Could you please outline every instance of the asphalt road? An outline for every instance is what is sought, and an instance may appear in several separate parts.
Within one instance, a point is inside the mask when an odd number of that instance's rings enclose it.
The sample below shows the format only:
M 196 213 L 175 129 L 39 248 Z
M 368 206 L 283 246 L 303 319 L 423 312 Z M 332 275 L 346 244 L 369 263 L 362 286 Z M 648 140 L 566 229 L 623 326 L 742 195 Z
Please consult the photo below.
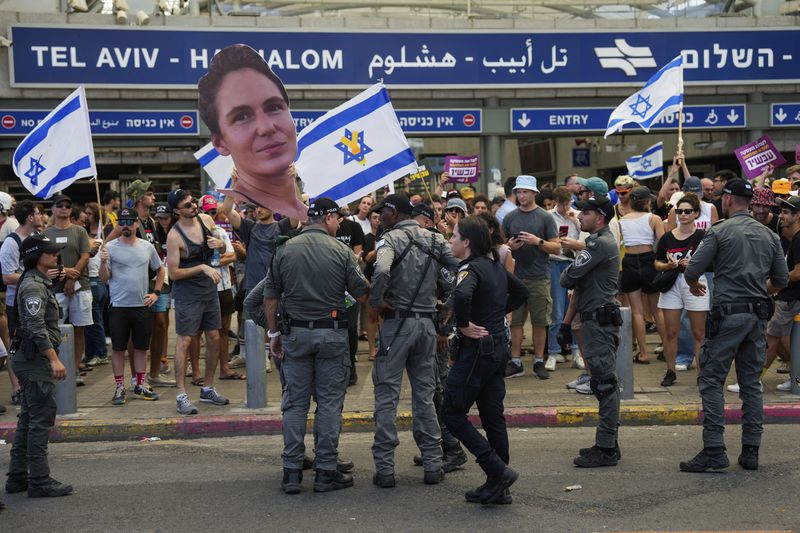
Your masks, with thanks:
M 617 468 L 584 470 L 572 467 L 573 456 L 578 447 L 591 444 L 594 430 L 577 428 L 513 430 L 511 434 L 512 465 L 522 474 L 512 489 L 515 503 L 509 506 L 485 506 L 464 503 L 463 492 L 484 482 L 478 467 L 472 462 L 437 486 L 423 485 L 421 469 L 411 465 L 415 449 L 411 433 L 403 433 L 397 455 L 398 487 L 380 490 L 372 485 L 371 434 L 351 433 L 341 436 L 341 455 L 356 461 L 355 488 L 324 494 L 312 493 L 313 476 L 307 473 L 302 494 L 288 497 L 279 490 L 281 437 L 251 437 L 155 442 L 113 442 L 58 444 L 50 446 L 53 476 L 77 487 L 73 496 L 52 500 L 30 500 L 24 495 L 2 495 L 8 507 L 0 516 L 0 531 L 439 531 L 586 531 L 773 530 L 796 531 L 800 528 L 800 463 L 798 459 L 797 426 L 767 426 L 759 472 L 746 472 L 735 466 L 719 474 L 689 474 L 678 472 L 678 461 L 692 457 L 700 448 L 700 427 L 676 426 L 622 428 L 621 445 L 624 458 Z M 728 430 L 729 456 L 734 464 L 739 451 L 739 427 Z M 0 446 L 0 469 L 7 470 L 9 445 Z M 580 490 L 564 491 L 570 485 L 582 485 Z

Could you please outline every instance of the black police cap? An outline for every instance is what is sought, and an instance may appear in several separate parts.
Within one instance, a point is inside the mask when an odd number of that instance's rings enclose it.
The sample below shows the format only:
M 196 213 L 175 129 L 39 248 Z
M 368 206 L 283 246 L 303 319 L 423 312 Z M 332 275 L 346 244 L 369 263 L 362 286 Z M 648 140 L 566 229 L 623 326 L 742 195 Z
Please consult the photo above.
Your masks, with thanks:
M 33 233 L 26 238 L 22 243 L 20 249 L 20 258 L 24 260 L 24 259 L 35 256 L 37 257 L 43 253 L 56 253 L 60 251 L 64 248 L 64 244 L 57 244 L 41 233 Z
M 607 196 L 603 196 L 594 198 L 578 202 L 576 204 L 577 209 L 584 211 L 589 211 L 591 210 L 600 212 L 604 214 L 606 222 L 610 221 L 614 216 L 614 208 Z
M 435 216 L 434 212 L 432 208 L 425 204 L 418 204 L 413 207 L 411 215 L 414 217 L 420 215 L 424 215 L 434 222 Z
M 370 212 L 378 212 L 385 207 L 388 207 L 396 210 L 396 211 L 411 215 L 413 210 L 413 207 L 410 201 L 406 196 L 399 194 L 391 194 L 387 196 L 379 203 L 372 208 Z
M 721 193 L 736 196 L 752 198 L 753 196 L 753 188 L 751 184 L 740 178 L 735 178 L 727 181 Z
M 326 197 L 321 197 L 315 199 L 310 205 L 308 211 L 308 216 L 313 217 L 336 213 L 342 216 L 346 216 L 346 214 L 339 206 L 336 202 Z

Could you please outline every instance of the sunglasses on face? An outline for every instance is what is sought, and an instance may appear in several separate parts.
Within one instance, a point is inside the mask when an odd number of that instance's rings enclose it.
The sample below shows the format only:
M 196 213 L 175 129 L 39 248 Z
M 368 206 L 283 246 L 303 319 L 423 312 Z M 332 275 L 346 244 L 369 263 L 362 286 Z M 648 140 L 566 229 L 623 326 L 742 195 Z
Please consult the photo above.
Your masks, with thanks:
M 136 221 L 130 220 L 119 220 L 118 223 L 120 226 L 125 227 L 132 226 L 135 222 Z
M 178 209 L 184 209 L 196 206 L 196 202 L 193 200 L 186 203 L 182 206 L 179 206 Z
M 208 213 L 209 215 L 214 216 L 217 214 L 217 209 L 212 209 L 208 211 Z
M 695 212 L 693 209 L 675 209 L 675 213 L 678 215 L 687 215 L 691 214 Z
M 629 194 L 630 192 L 630 190 L 617 190 L 617 194 L 620 196 L 625 196 Z
M 54 207 L 62 209 L 71 209 L 72 205 L 73 204 L 65 202 L 61 202 L 59 203 L 54 205 Z
M 586 194 L 592 192 L 588 189 L 582 189 L 578 191 L 578 194 Z

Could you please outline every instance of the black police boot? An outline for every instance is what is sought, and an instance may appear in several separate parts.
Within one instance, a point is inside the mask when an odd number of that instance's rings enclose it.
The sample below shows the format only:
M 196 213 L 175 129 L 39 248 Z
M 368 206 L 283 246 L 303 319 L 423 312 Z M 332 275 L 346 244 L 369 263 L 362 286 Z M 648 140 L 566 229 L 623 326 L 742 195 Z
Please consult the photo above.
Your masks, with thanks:
M 738 464 L 747 470 L 758 470 L 758 462 L 759 446 L 743 445 L 741 453 L 738 458 Z
M 465 493 L 465 500 L 469 503 L 481 503 L 481 499 L 486 489 L 486 483 L 476 488 Z M 488 503 L 494 504 L 505 505 L 511 504 L 513 500 L 509 489 L 505 489 L 498 497 Z
M 63 484 L 50 477 L 48 477 L 42 480 L 29 480 L 27 491 L 28 497 L 33 498 L 38 498 L 43 497 L 47 498 L 52 497 L 59 497 L 69 495 L 73 493 L 73 487 L 70 485 Z
M 421 456 L 417 455 L 416 454 L 413 458 L 413 464 L 416 466 L 421 466 L 423 465 L 423 461 Z
M 300 494 L 303 475 L 301 470 L 284 468 L 283 473 L 283 479 L 281 483 L 281 487 L 285 494 Z
M 21 474 L 16 475 L 8 474 L 8 478 L 5 487 L 5 491 L 10 494 L 13 493 L 17 493 L 26 491 L 28 487 L 28 480 L 27 475 Z
M 616 466 L 618 463 L 616 448 L 603 448 L 595 445 L 587 450 L 586 454 L 580 454 L 583 450 L 579 451 L 579 456 L 574 459 L 573 463 L 577 466 L 583 468 L 591 468 L 611 466 Z
M 444 470 L 440 468 L 440 469 L 433 471 L 425 471 L 423 480 L 425 484 L 434 485 L 439 483 L 444 480 L 445 476 L 444 474 Z
M 729 467 L 729 461 L 723 446 L 716 448 L 705 448 L 697 454 L 694 458 L 689 461 L 680 463 L 679 467 L 681 471 L 686 472 L 700 473 L 705 472 L 710 469 L 713 470 L 720 470 Z
M 314 468 L 314 462 L 309 456 L 305 455 L 304 455 L 302 467 L 302 470 L 310 470 Z
M 394 488 L 396 483 L 394 474 L 383 474 L 375 473 L 373 476 L 373 484 L 380 488 Z
M 621 451 L 619 446 L 618 441 L 615 441 L 615 448 L 614 448 L 616 456 L 617 461 L 621 460 Z M 580 456 L 585 456 L 591 452 L 592 448 L 582 448 L 578 451 Z
M 342 460 L 341 458 L 337 458 L 337 465 L 336 470 L 341 473 L 346 474 L 351 473 L 354 469 L 354 463 L 351 461 Z
M 357 370 L 354 364 L 351 368 L 350 373 L 348 386 L 352 386 L 357 384 L 358 380 Z
M 314 485 L 314 492 L 326 492 L 348 488 L 353 486 L 354 482 L 352 475 L 342 473 L 337 470 L 325 470 L 317 469 Z
M 488 478 L 484 486 L 484 489 L 480 497 L 480 504 L 485 505 L 491 503 L 503 494 L 508 488 L 515 483 L 518 478 L 518 473 L 512 469 L 506 466 L 502 474 L 498 477 Z
M 446 474 L 454 471 L 465 464 L 466 464 L 468 459 L 464 451 L 459 447 L 445 452 L 443 458 L 442 469 Z

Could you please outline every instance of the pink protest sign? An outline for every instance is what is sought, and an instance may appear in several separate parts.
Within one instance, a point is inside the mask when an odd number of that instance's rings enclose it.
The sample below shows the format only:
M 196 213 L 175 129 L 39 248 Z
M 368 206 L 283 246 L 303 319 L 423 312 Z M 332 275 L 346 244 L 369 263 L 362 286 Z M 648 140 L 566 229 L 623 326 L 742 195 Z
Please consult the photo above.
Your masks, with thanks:
M 796 164 L 800 164 L 800 144 L 798 144 L 797 146 L 796 144 L 795 155 L 795 162 Z
M 445 156 L 444 171 L 448 173 L 449 181 L 453 183 L 472 183 L 478 181 L 479 167 L 479 155 L 472 156 Z
M 736 149 L 735 154 L 741 164 L 747 178 L 751 180 L 759 176 L 765 166 L 772 165 L 774 169 L 779 167 L 786 163 L 786 159 L 781 154 L 766 134 L 757 140 Z

